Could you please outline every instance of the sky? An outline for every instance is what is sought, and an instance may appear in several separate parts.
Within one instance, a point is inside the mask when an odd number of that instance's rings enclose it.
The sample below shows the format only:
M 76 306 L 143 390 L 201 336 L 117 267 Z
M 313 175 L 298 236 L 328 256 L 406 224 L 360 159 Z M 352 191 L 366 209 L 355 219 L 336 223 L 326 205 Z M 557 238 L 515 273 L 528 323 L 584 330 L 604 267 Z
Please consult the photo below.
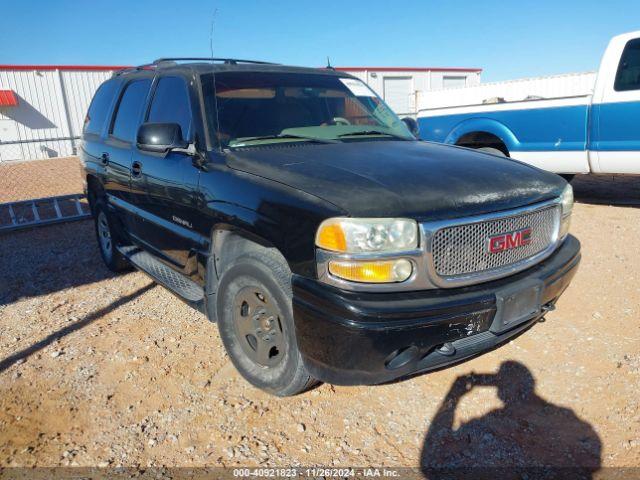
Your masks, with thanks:
M 608 41 L 614 35 L 640 29 L 640 0 L 475 1 L 383 0 L 269 0 L 113 0 L 109 1 L 33 0 L 1 0 L 0 64 L 138 65 L 166 56 L 210 56 L 211 23 L 214 17 L 213 56 L 255 59 L 303 66 L 325 66 L 327 55 L 334 66 L 409 66 L 474 67 L 483 69 L 482 82 L 563 73 L 596 70 Z

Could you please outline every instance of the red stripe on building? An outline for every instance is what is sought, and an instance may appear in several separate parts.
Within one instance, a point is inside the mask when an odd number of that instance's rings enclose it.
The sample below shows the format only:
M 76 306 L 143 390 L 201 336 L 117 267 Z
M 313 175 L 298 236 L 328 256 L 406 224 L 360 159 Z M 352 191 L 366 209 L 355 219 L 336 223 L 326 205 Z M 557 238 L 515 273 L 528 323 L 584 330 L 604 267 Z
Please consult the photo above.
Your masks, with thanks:
M 0 107 L 9 107 L 18 105 L 18 99 L 15 93 L 11 90 L 0 90 Z
M 48 71 L 52 70 L 73 71 L 106 71 L 119 70 L 131 67 L 127 66 L 99 65 L 8 65 L 0 65 L 0 70 L 32 71 Z
M 367 71 L 390 72 L 406 72 L 404 71 L 417 72 L 439 71 L 448 72 L 482 72 L 481 68 L 446 67 L 445 67 L 372 67 L 333 67 L 339 71 Z

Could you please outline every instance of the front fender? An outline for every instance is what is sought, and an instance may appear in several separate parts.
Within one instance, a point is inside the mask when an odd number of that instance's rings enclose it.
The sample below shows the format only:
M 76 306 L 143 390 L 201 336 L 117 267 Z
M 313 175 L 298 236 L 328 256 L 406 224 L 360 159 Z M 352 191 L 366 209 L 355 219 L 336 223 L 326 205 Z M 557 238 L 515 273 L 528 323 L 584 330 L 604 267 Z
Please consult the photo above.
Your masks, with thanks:
M 509 151 L 518 150 L 520 142 L 512 131 L 504 124 L 494 119 L 479 117 L 464 120 L 457 124 L 450 132 L 445 139 L 444 143 L 451 144 L 457 144 L 458 140 L 466 134 L 478 132 L 483 132 L 492 134 L 501 139 Z

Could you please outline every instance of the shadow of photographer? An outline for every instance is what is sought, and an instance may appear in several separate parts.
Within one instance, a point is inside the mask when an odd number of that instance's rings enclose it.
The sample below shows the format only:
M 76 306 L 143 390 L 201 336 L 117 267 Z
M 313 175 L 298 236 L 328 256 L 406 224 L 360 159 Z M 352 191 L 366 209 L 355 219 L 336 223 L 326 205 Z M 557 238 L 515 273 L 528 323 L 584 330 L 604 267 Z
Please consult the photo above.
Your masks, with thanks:
M 537 478 L 591 478 L 601 465 L 601 441 L 590 424 L 582 420 L 570 409 L 555 405 L 538 396 L 535 391 L 535 380 L 527 367 L 519 362 L 507 361 L 501 364 L 498 374 L 474 374 L 457 377 L 440 406 L 426 435 L 421 455 L 421 469 L 428 478 L 449 478 L 452 474 L 456 477 L 481 478 Z M 461 398 L 477 387 L 494 387 L 503 405 L 478 418 L 467 421 L 454 430 L 454 415 Z

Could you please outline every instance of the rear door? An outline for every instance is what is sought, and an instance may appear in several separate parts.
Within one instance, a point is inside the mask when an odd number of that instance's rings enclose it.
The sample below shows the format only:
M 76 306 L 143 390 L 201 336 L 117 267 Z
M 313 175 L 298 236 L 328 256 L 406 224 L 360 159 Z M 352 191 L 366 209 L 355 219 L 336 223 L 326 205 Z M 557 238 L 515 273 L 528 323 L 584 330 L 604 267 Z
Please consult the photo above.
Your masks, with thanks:
M 91 172 L 99 178 L 102 184 L 108 181 L 106 174 L 106 166 L 103 161 L 106 150 L 104 143 L 108 125 L 121 83 L 118 78 L 105 81 L 98 89 L 94 95 L 85 118 L 80 153 L 81 158 L 85 165 L 87 170 Z
M 607 75 L 606 59 L 599 75 L 606 75 L 606 84 L 601 86 L 600 98 L 594 98 L 592 109 L 591 143 L 590 148 L 597 159 L 596 164 L 600 173 L 627 173 L 636 174 L 640 173 L 640 38 L 632 38 L 620 43 L 617 53 L 609 52 L 604 55 L 620 59 L 617 66 L 613 66 L 611 73 Z M 617 47 L 613 44 L 609 49 Z
M 116 207 L 116 212 L 131 230 L 135 224 L 135 217 L 131 209 L 132 200 L 130 188 L 130 174 L 132 158 L 132 150 L 135 146 L 135 138 L 148 97 L 151 85 L 151 78 L 141 78 L 128 81 L 122 88 L 117 105 L 109 126 L 108 133 L 101 156 L 106 172 L 105 188 L 110 204 Z
M 139 216 L 135 233 L 139 241 L 157 255 L 187 273 L 189 260 L 195 252 L 199 236 L 193 229 L 198 211 L 195 202 L 200 170 L 193 165 L 193 158 L 188 154 L 177 152 L 170 152 L 166 154 L 157 154 L 134 149 L 131 182 L 133 200 Z M 145 121 L 151 123 L 177 123 L 181 127 L 183 138 L 191 142 L 193 138 L 192 117 L 194 95 L 190 91 L 188 78 L 176 75 L 159 77 L 156 82 Z

